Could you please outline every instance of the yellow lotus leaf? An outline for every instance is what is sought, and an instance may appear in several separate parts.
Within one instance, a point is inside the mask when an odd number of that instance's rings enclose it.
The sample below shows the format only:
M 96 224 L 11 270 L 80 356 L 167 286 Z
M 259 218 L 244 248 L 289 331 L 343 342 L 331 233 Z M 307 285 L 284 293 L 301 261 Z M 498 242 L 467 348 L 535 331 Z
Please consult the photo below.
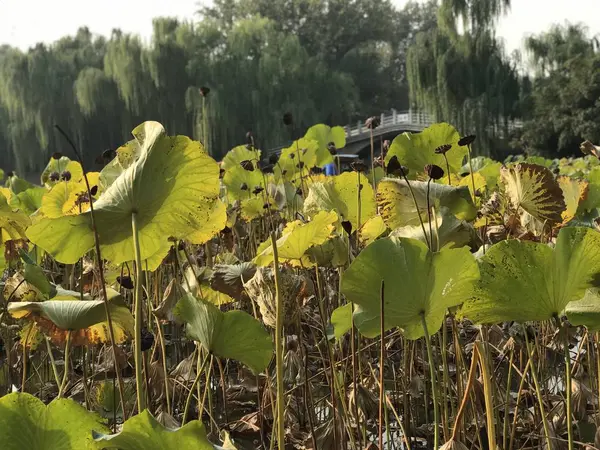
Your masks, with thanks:
M 565 176 L 560 176 L 557 180 L 563 194 L 566 206 L 566 208 L 561 215 L 562 219 L 562 224 L 566 224 L 574 218 L 578 210 L 579 204 L 586 200 L 589 188 L 589 183 L 586 181 L 578 180 Z

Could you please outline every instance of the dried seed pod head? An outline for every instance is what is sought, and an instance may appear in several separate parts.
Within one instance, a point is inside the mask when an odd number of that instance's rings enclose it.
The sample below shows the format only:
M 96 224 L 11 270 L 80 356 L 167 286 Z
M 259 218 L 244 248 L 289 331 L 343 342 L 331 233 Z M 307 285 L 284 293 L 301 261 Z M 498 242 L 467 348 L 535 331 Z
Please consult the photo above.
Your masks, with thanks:
M 315 166 L 310 169 L 310 173 L 316 175 L 321 174 L 323 173 L 323 169 L 317 166 Z
M 277 164 L 279 159 L 279 155 L 276 153 L 274 153 L 269 156 L 269 163 L 273 165 Z
M 274 165 L 272 164 L 268 164 L 260 168 L 263 174 L 270 174 L 274 173 Z
M 365 122 L 365 126 L 369 129 L 373 130 L 377 128 L 381 123 L 381 121 L 380 116 L 372 116 L 368 118 L 367 118 Z
M 263 191 L 265 189 L 261 186 L 255 186 L 252 192 L 255 195 L 257 195 Z
M 246 136 L 246 140 L 248 145 L 253 145 L 254 143 L 254 137 L 252 131 L 247 131 Z
M 297 165 L 295 166 L 299 169 L 303 169 L 305 165 L 306 164 L 302 161 L 299 161 Z
M 409 171 L 407 167 L 401 165 L 396 155 L 393 155 L 388 162 L 386 167 L 386 171 L 388 175 L 402 176 L 406 176 Z
M 49 176 L 49 180 L 53 182 L 56 182 L 60 180 L 60 174 L 57 172 L 52 172 Z
M 458 141 L 458 145 L 461 146 L 467 146 L 471 144 L 475 141 L 476 137 L 476 135 L 468 135 L 463 137 Z
M 384 152 L 387 152 L 389 149 L 391 145 L 391 142 L 388 140 L 384 140 L 382 145 Z
M 328 150 L 332 156 L 335 156 L 337 154 L 337 150 L 336 146 L 334 142 L 329 142 L 327 145 Z
M 352 225 L 350 221 L 342 221 L 341 223 L 342 227 L 347 234 L 350 235 L 352 232 Z
M 141 348 L 142 352 L 146 351 L 151 349 L 154 343 L 154 335 L 149 331 L 145 328 L 144 327 L 141 331 Z
M 203 87 L 200 87 L 200 92 L 202 96 L 203 97 L 207 97 L 210 92 L 210 88 L 205 86 L 201 86 Z
M 437 154 L 444 154 L 448 152 L 452 147 L 452 145 L 450 144 L 445 144 L 436 148 L 434 151 Z
M 97 194 L 98 190 L 98 186 L 96 185 L 92 186 L 91 185 L 90 192 L 93 197 L 94 196 Z
M 225 169 L 221 168 L 219 170 L 219 178 L 221 179 L 223 178 L 225 173 Z
M 55 160 L 59 160 L 62 156 L 62 153 L 58 152 L 56 152 L 51 155 L 51 158 Z
M 72 176 L 70 172 L 66 170 L 61 173 L 61 179 L 65 181 L 70 181 Z
M 284 125 L 289 126 L 291 126 L 293 123 L 293 116 L 291 112 L 287 112 L 283 114 L 283 121 Z
M 6 178 L 10 178 L 16 175 L 15 174 L 13 171 L 9 171 L 9 173 L 8 171 L 6 175 L 8 177 Z
M 240 164 L 243 169 L 247 171 L 254 171 L 254 165 L 252 161 L 250 160 L 243 160 L 245 161 L 241 161 Z
M 117 281 L 123 288 L 128 289 L 134 289 L 134 284 L 131 277 L 126 275 L 127 276 L 119 276 L 117 277 Z
M 270 207 L 269 203 L 264 203 L 263 205 L 263 209 L 267 210 L 267 209 L 271 208 Z
M 431 178 L 429 179 L 437 180 L 441 179 L 444 175 L 444 170 L 440 167 L 434 164 L 429 164 L 425 166 L 424 170 L 426 174 Z
M 296 190 L 296 195 L 301 196 L 303 195 L 303 192 L 301 188 L 299 186 Z
M 247 183 L 243 182 L 240 186 L 240 190 L 246 191 L 248 190 L 248 186 Z
M 359 160 L 352 163 L 350 165 L 353 170 L 357 172 L 366 172 L 368 169 L 367 165 L 362 161 Z

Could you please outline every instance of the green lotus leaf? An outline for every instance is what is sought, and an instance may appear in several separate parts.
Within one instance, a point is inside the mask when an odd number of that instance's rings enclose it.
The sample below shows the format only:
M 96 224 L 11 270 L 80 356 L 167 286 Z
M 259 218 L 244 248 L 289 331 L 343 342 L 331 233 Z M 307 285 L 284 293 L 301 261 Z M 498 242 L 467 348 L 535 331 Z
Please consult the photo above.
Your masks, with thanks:
M 23 275 L 25 280 L 29 283 L 34 286 L 47 298 L 53 297 L 56 293 L 56 289 L 48 280 L 42 268 L 39 266 L 31 263 L 25 262 Z
M 272 357 L 273 351 L 273 344 L 269 335 L 263 327 L 260 322 L 245 312 L 236 310 L 223 313 L 216 306 L 188 294 L 179 300 L 174 310 L 174 314 L 182 321 L 186 323 L 186 331 L 188 336 L 199 343 L 209 351 L 218 357 L 233 359 L 247 365 L 253 372 L 258 373 L 267 367 Z
M 460 173 L 463 163 L 468 154 L 467 148 L 458 146 L 459 134 L 455 128 L 447 123 L 436 123 L 426 128 L 420 133 L 404 133 L 398 136 L 393 140 L 385 159 L 386 166 L 392 156 L 397 156 L 398 160 L 409 169 L 409 178 L 415 178 L 418 173 L 423 173 L 425 165 L 432 164 L 440 166 L 445 172 L 447 169 L 446 161 L 443 155 L 435 153 L 435 149 L 443 145 L 452 144 L 451 149 L 446 153 L 451 173 L 455 174 Z
M 234 166 L 226 170 L 222 180 L 227 189 L 227 193 L 230 200 L 245 200 L 255 198 L 263 199 L 263 195 L 259 193 L 258 195 L 252 192 L 257 188 L 265 189 L 265 181 L 267 177 L 263 175 L 261 171 L 257 168 L 251 171 L 245 169 L 240 165 Z
M 586 177 L 585 177 L 589 185 L 588 194 L 584 201 L 582 201 L 579 209 L 583 212 L 588 212 L 600 207 L 600 167 L 595 167 L 587 173 Z
M 201 422 L 196 420 L 189 422 L 179 429 L 169 429 L 160 424 L 146 409 L 143 412 L 127 420 L 124 424 L 121 432 L 113 435 L 104 434 L 104 429 L 100 433 L 94 430 L 93 437 L 100 449 L 141 450 L 182 450 L 186 449 L 209 450 L 216 450 L 214 446 L 208 441 L 205 428 Z
M 356 258 L 342 276 L 342 292 L 346 297 L 347 301 L 355 303 L 360 308 L 354 312 L 354 322 L 361 333 L 369 338 L 380 335 L 380 295 L 382 279 L 385 283 L 384 294 L 384 326 L 386 330 L 395 327 L 403 328 L 406 338 L 417 339 L 424 335 L 421 316 L 424 316 L 429 334 L 434 334 L 439 330 L 447 309 L 459 305 L 473 293 L 474 284 L 479 278 L 479 271 L 476 260 L 467 248 L 445 249 L 437 253 L 431 253 L 423 242 L 404 238 L 386 238 L 375 241 L 365 248 Z
M 0 448 L 4 450 L 54 450 L 93 449 L 97 448 L 93 440 L 91 430 L 109 432 L 99 416 L 88 411 L 80 405 L 70 399 L 55 399 L 47 407 L 42 401 L 27 393 L 12 393 L 0 398 Z
M 518 214 L 520 208 L 537 220 L 543 222 L 548 221 L 557 223 L 563 221 L 561 216 L 566 207 L 562 190 L 550 170 L 540 165 L 521 163 L 508 167 L 503 167 L 500 172 L 502 181 L 504 185 L 506 194 L 510 200 L 512 206 Z
M 8 304 L 8 311 L 16 319 L 34 316 L 41 316 L 51 321 L 59 328 L 65 330 L 80 330 L 102 322 L 106 321 L 106 314 L 103 300 L 98 300 L 82 301 L 78 300 L 51 300 L 42 302 L 12 302 Z M 133 328 L 133 317 L 126 307 L 111 303 L 110 306 L 110 312 L 112 320 L 121 324 L 130 332 Z
M 347 239 L 339 236 L 333 236 L 322 244 L 314 246 L 308 249 L 306 253 L 311 262 L 315 263 L 320 267 L 342 267 L 347 265 L 349 256 L 348 251 Z
M 329 142 L 333 142 L 337 150 L 344 148 L 346 144 L 346 133 L 343 127 L 340 126 L 330 127 L 324 124 L 318 124 L 309 128 L 303 138 L 316 141 L 318 143 L 317 158 L 315 165 L 319 167 L 322 167 L 331 162 L 333 162 L 333 157 L 329 151 L 328 146 Z
M 567 227 L 560 230 L 554 249 L 541 243 L 513 240 L 503 241 L 494 245 L 487 251 L 480 264 L 481 278 L 473 297 L 464 304 L 460 314 L 478 323 L 493 323 L 514 320 L 521 322 L 547 320 L 561 314 L 569 302 L 581 299 L 591 284 L 592 279 L 600 270 L 600 233 L 589 228 Z
M 30 223 L 29 217 L 24 213 L 20 211 L 14 211 L 9 205 L 5 196 L 0 192 L 0 245 L 10 240 L 19 240 L 25 238 L 26 230 Z
M 448 213 L 446 209 L 442 208 L 440 212 L 436 214 L 436 221 L 433 222 L 431 230 L 433 234 L 433 240 L 431 239 L 430 228 L 426 222 L 425 226 L 426 241 L 421 225 L 409 225 L 397 228 L 390 233 L 390 237 L 401 237 L 415 239 L 424 243 L 431 242 L 434 249 L 453 248 L 462 247 L 469 244 L 476 235 L 472 226 L 467 222 L 458 219 L 453 215 Z
M 293 222 L 289 222 L 283 230 L 282 237 L 277 240 L 278 257 L 280 263 L 286 262 L 292 264 L 308 266 L 314 265 L 309 260 L 306 253 L 312 246 L 323 244 L 330 236 L 338 219 L 338 215 L 334 212 L 321 211 L 313 217 L 311 221 L 307 223 L 297 220 Z M 271 241 L 267 240 L 261 244 L 257 250 L 257 255 L 254 260 L 255 264 L 261 266 L 267 266 L 273 263 L 273 249 L 271 245 Z
M 212 203 L 207 211 L 208 213 L 206 220 L 198 221 L 198 226 L 187 238 L 188 241 L 194 244 L 202 244 L 207 242 L 219 233 L 226 226 L 227 218 L 227 206 L 221 200 L 217 198 Z
M 295 212 L 303 210 L 304 200 L 302 196 L 298 194 L 297 187 L 290 182 L 286 181 L 279 184 L 270 183 L 267 190 L 270 199 L 272 199 L 273 203 L 283 216 L 288 220 L 294 220 Z
M 35 185 L 31 183 L 26 180 L 15 175 L 11 176 L 6 183 L 7 188 L 14 194 L 16 195 L 28 189 L 35 187 Z
M 419 214 L 425 223 L 429 220 L 427 212 L 427 182 L 411 181 L 410 185 L 417 201 L 418 212 L 408 185 L 405 180 L 387 178 L 380 182 L 377 192 L 377 202 L 382 216 L 389 228 L 393 229 L 409 225 L 420 225 Z M 469 221 L 475 219 L 477 211 L 468 188 L 464 186 L 455 187 L 433 182 L 430 185 L 430 205 L 436 207 L 436 211 L 445 208 L 458 219 Z
M 247 145 L 240 145 L 230 150 L 225 156 L 221 164 L 221 169 L 228 170 L 235 167 L 241 167 L 241 163 L 244 161 L 252 161 L 255 168 L 258 161 L 260 161 L 261 155 L 261 150 L 249 148 Z
M 71 179 L 77 181 L 81 179 L 83 172 L 81 165 L 77 162 L 65 156 L 62 156 L 58 159 L 51 158 L 41 175 L 41 184 L 50 187 L 59 181 L 57 180 L 53 181 L 49 179 L 52 173 L 56 173 L 60 176 L 63 172 L 68 171 L 71 175 Z
M 353 230 L 359 229 L 372 217 L 376 215 L 376 207 L 373 189 L 368 180 L 364 175 L 351 172 L 346 172 L 325 182 L 316 182 L 310 185 L 309 192 L 304 203 L 304 212 L 311 217 L 322 211 L 336 211 L 340 221 L 350 221 Z M 360 188 L 360 209 L 358 202 Z M 360 224 L 358 223 L 360 212 Z
M 296 182 L 300 179 L 309 175 L 309 170 L 317 164 L 317 154 L 319 147 L 318 141 L 306 138 L 302 138 L 293 142 L 291 146 L 283 149 L 280 154 L 278 161 L 274 168 L 275 181 L 280 181 Z
M 572 325 L 579 326 L 585 326 L 590 330 L 596 331 L 600 330 L 600 288 L 589 288 L 582 299 L 570 302 L 565 309 L 566 314 L 569 321 Z
M 360 234 L 360 239 L 364 245 L 368 245 L 386 232 L 388 228 L 383 219 L 380 215 L 376 215 L 367 220 L 363 225 Z
M 490 162 L 476 172 L 483 176 L 485 178 L 488 191 L 492 191 L 498 185 L 498 181 L 500 177 L 500 170 L 503 164 L 496 162 Z
M 264 215 L 268 211 L 265 207 L 265 199 L 261 196 L 252 196 L 252 198 L 245 199 L 240 202 L 240 208 L 241 218 L 245 221 L 249 222 L 255 219 Z M 274 206 L 272 199 L 268 199 L 268 205 Z
M 351 302 L 337 308 L 332 312 L 331 319 L 331 324 L 333 328 L 334 333 L 333 334 L 335 338 L 339 340 L 340 338 L 352 328 L 352 322 L 353 306 Z
M 4 253 L 5 253 L 4 245 L 2 244 L 0 244 L 0 278 L 2 278 L 2 275 L 4 271 L 6 268 L 6 261 Z
M 211 209 L 219 193 L 218 164 L 202 149 L 201 144 L 183 136 L 168 137 L 161 125 L 156 122 L 146 122 L 134 130 L 134 134 L 141 148 L 141 154 L 99 197 L 94 204 L 95 221 L 103 257 L 115 264 L 120 264 L 135 259 L 132 232 L 132 220 L 135 215 L 139 233 L 141 260 L 158 259 L 167 255 L 169 238 L 186 238 L 212 220 Z M 42 218 L 35 222 L 27 231 L 28 239 L 52 255 L 59 262 L 73 264 L 94 246 L 94 234 L 91 227 L 91 213 L 87 211 L 79 215 L 58 217 L 54 219 Z
M 48 192 L 44 187 L 35 186 L 12 196 L 10 200 L 10 206 L 15 210 L 19 210 L 28 215 L 31 215 L 37 211 L 41 206 L 43 196 Z

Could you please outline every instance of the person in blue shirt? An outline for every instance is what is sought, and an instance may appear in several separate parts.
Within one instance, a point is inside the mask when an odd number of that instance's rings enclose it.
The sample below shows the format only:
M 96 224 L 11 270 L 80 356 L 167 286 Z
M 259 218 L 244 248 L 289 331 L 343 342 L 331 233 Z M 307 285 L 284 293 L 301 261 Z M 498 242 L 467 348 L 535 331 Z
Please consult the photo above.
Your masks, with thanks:
M 324 166 L 324 171 L 326 176 L 333 176 L 337 175 L 337 168 L 335 162 L 332 162 Z

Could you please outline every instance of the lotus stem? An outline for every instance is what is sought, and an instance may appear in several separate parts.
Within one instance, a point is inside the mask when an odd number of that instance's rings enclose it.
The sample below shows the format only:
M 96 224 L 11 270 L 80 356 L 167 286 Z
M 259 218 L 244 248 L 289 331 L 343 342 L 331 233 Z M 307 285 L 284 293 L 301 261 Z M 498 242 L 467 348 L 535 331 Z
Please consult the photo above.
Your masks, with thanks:
M 50 360 L 56 384 L 60 389 L 60 380 L 58 372 L 52 351 L 50 343 L 48 338 L 44 338 L 46 345 L 48 356 Z
M 31 333 L 33 329 L 33 325 L 31 325 L 28 331 L 26 336 L 25 341 L 23 344 L 23 353 L 22 357 L 23 361 L 22 368 L 23 372 L 22 376 L 21 393 L 25 392 L 26 383 L 27 377 L 27 344 L 29 340 Z M 10 350 L 6 351 L 10 352 Z
M 98 269 L 108 327 L 110 341 L 113 354 L 113 361 L 115 373 L 117 378 L 120 401 L 122 406 L 124 420 L 128 417 L 125 406 L 124 387 L 122 376 L 119 366 L 117 355 L 117 347 L 112 319 L 109 306 L 104 273 L 103 260 L 101 256 L 100 241 L 95 222 L 95 216 L 90 184 L 87 176 L 83 159 L 81 153 L 67 133 L 59 126 L 55 124 L 55 127 L 69 144 L 82 168 L 87 193 L 89 200 L 91 225 L 94 235 L 95 250 L 98 264 Z M 116 423 L 114 431 L 116 432 Z
M 467 146 L 468 154 L 469 166 L 470 170 L 470 174 L 473 192 L 473 197 L 474 203 L 476 199 L 475 195 L 476 191 L 474 177 L 472 162 L 471 145 L 472 144 L 468 144 Z M 485 249 L 485 244 L 484 247 Z
M 275 233 L 271 231 L 271 241 L 273 252 L 273 268 L 275 285 L 276 305 L 275 349 L 276 351 L 276 369 L 277 391 L 277 399 L 276 403 L 277 411 L 277 426 L 274 431 L 277 437 L 277 441 L 279 448 L 283 448 L 285 444 L 284 411 L 284 370 L 282 333 L 284 309 L 280 286 L 278 252 Z
M 432 252 L 434 251 L 433 246 L 433 241 L 432 220 L 431 216 L 430 197 L 430 185 L 432 180 L 430 177 L 427 184 L 427 210 L 429 226 L 429 234 L 430 238 L 428 243 L 430 251 Z M 418 211 L 417 209 L 417 213 L 419 213 Z
M 424 314 L 421 314 L 421 321 L 425 336 L 425 342 L 427 350 L 430 373 L 432 392 L 432 396 L 434 408 L 434 449 L 439 449 L 439 408 L 437 394 L 436 372 L 434 366 L 434 362 L 433 353 L 428 330 Z
M 58 398 L 62 398 L 67 384 L 70 367 L 69 361 L 70 361 L 71 335 L 71 330 L 67 331 L 65 347 L 64 354 L 64 370 L 62 382 L 59 389 Z
M 485 342 L 480 341 L 475 344 L 479 349 L 480 356 L 479 361 L 483 380 L 484 396 L 486 412 L 487 430 L 489 449 L 496 449 L 496 436 L 495 423 L 494 408 L 492 394 L 493 387 L 492 384 L 492 374 L 489 368 L 488 355 L 485 349 Z
M 460 422 L 464 413 L 471 389 L 472 386 L 475 380 L 476 372 L 477 365 L 479 360 L 479 354 L 477 346 L 474 346 L 473 349 L 472 359 L 467 381 L 463 397 L 457 414 L 454 423 L 452 434 L 450 438 L 451 441 L 457 440 L 458 436 L 458 431 L 460 428 Z
M 542 418 L 542 420 L 547 448 L 549 449 L 553 448 L 552 443 L 550 436 L 549 425 L 547 419 L 543 402 L 543 398 L 540 386 L 538 380 L 537 371 L 537 367 L 533 361 L 534 349 L 532 349 L 529 339 L 526 327 L 523 325 L 528 355 L 531 366 L 530 368 L 536 392 L 536 398 L 537 398 L 540 410 L 540 414 Z
M 385 357 L 384 334 L 385 330 L 384 319 L 384 284 L 385 286 L 384 280 L 381 281 L 380 298 L 380 370 L 380 378 L 379 382 L 380 386 L 379 393 L 379 425 L 378 430 L 379 444 L 379 448 L 383 450 L 383 433 L 384 409 L 384 398 L 385 394 L 384 385 L 384 365 Z M 359 395 L 356 391 L 354 395 Z
M 514 348 L 511 347 L 508 368 L 508 372 L 506 389 L 505 398 L 505 404 L 509 406 L 510 402 L 511 391 L 510 389 L 512 377 L 512 373 L 514 357 Z M 503 421 L 503 434 L 502 432 L 503 440 L 503 444 L 502 448 L 507 450 L 507 440 L 509 436 L 508 427 L 509 418 L 509 414 L 505 414 Z
M 374 168 L 374 144 L 373 131 L 373 127 L 371 127 L 370 130 L 370 139 L 371 159 L 371 170 L 373 189 L 374 193 L 376 193 L 376 182 Z
M 144 383 L 142 369 L 142 354 L 141 341 L 142 319 L 142 298 L 143 294 L 142 287 L 142 263 L 139 239 L 139 233 L 137 221 L 137 215 L 134 211 L 132 214 L 132 232 L 135 255 L 135 268 L 136 272 L 134 302 L 135 323 L 134 330 L 134 356 L 137 400 L 138 406 L 138 412 L 141 413 L 146 407 L 146 397 L 144 393 Z
M 169 387 L 168 380 L 168 376 L 166 348 L 161 324 L 158 318 L 155 315 L 155 321 L 157 328 L 158 335 L 160 344 L 162 361 L 162 365 L 164 376 L 165 397 L 166 401 L 167 411 L 168 414 L 172 414 L 170 399 Z
M 446 163 L 447 172 L 448 180 L 448 185 L 451 186 L 452 184 L 451 179 L 450 168 L 446 153 L 443 153 L 444 158 Z
M 186 399 L 182 421 L 182 427 L 186 422 L 187 418 L 192 397 L 193 397 L 194 390 L 196 386 L 199 381 L 202 374 L 207 363 L 210 358 L 210 354 L 207 353 L 203 360 L 202 365 L 198 368 L 197 373 L 192 385 L 189 390 L 188 395 Z M 200 358 L 200 348 L 198 348 L 198 358 Z M 201 415 L 201 410 L 199 410 L 199 415 Z M 200 399 L 197 400 L 200 401 Z
M 401 167 L 400 169 L 403 178 L 407 185 L 415 206 L 416 211 L 422 230 L 426 242 L 429 248 L 430 246 L 430 242 L 425 229 L 423 221 L 421 217 L 419 208 L 417 200 L 411 185 L 404 171 Z
M 566 421 L 568 437 L 568 450 L 573 450 L 573 443 L 572 416 L 572 408 L 571 391 L 572 387 L 571 366 L 571 359 L 569 347 L 568 327 L 566 324 L 563 328 L 563 340 L 565 363 L 565 379 L 566 401 Z

